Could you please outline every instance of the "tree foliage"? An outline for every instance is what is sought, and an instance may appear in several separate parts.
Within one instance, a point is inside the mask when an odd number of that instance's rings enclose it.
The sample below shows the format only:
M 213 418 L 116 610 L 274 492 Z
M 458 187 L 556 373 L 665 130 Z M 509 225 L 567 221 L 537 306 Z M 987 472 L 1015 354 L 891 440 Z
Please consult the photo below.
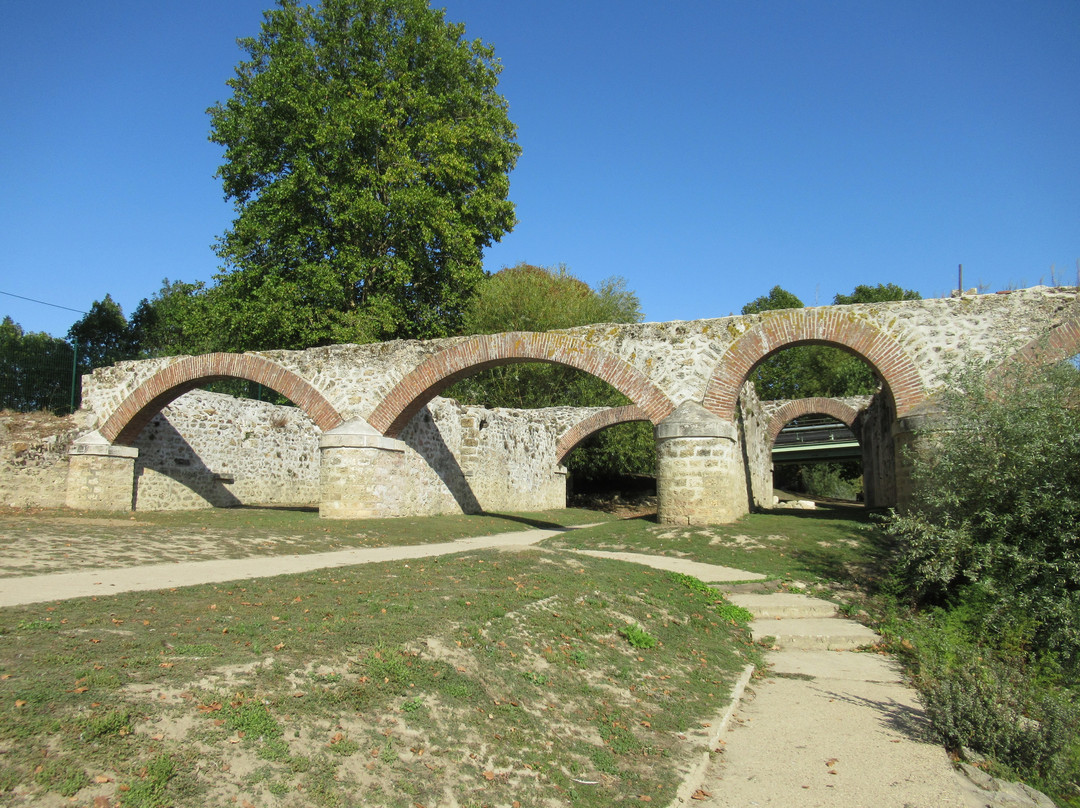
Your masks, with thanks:
M 80 373 L 87 373 L 96 368 L 113 364 L 119 361 L 133 358 L 138 354 L 135 336 L 119 305 L 107 293 L 102 301 L 94 301 L 89 312 L 72 325 L 67 334 L 68 340 L 77 343 L 78 348 Z
M 138 355 L 142 357 L 188 354 L 196 355 L 222 349 L 211 326 L 212 320 L 209 310 L 212 304 L 204 283 L 171 282 L 167 278 L 162 281 L 162 288 L 151 298 L 142 300 L 131 317 L 130 326 Z
M 1070 363 L 1045 368 L 1015 367 L 1007 374 L 987 374 L 987 368 L 971 365 L 950 372 L 951 385 L 940 398 L 944 419 L 924 435 L 930 449 L 913 455 L 914 497 L 908 511 L 889 520 L 886 531 L 896 540 L 899 575 L 906 594 L 920 604 L 954 605 L 962 601 L 977 602 L 983 631 L 1008 636 L 1019 646 L 1052 651 L 1080 669 L 1080 474 L 1080 371 Z
M 0 408 L 20 411 L 49 410 L 56 412 L 65 412 L 71 410 L 73 375 L 73 348 L 65 341 L 40 332 L 26 332 L 8 316 L 0 324 Z
M 834 297 L 834 304 L 865 304 L 885 302 L 922 299 L 921 295 L 916 291 L 904 289 L 894 283 L 887 283 L 874 286 L 862 285 L 857 285 L 851 295 L 837 293 Z
M 509 231 L 515 222 L 507 178 L 520 151 L 504 98 L 495 91 L 501 67 L 489 45 L 464 39 L 464 25 L 448 22 L 424 0 L 324 0 L 317 9 L 284 0 L 265 14 L 260 35 L 239 41 L 247 56 L 229 82 L 233 97 L 210 108 L 212 141 L 226 147 L 219 173 L 226 196 L 236 204 L 237 217 L 216 247 L 227 268 L 210 294 L 221 349 L 291 348 L 402 337 L 437 337 L 458 331 L 464 306 L 482 277 L 481 251 Z

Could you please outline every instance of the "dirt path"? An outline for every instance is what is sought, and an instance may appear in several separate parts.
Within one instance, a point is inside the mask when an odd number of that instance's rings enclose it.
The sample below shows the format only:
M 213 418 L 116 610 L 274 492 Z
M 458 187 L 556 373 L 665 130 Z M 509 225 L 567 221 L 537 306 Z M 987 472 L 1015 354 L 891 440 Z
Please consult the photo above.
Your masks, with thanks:
M 152 564 L 118 568 L 114 567 L 0 579 L 0 607 L 132 591 L 152 590 L 265 577 L 337 567 L 423 558 L 471 550 L 524 547 L 561 533 L 566 529 L 533 530 L 469 538 L 433 544 L 357 549 L 299 555 L 283 555 Z

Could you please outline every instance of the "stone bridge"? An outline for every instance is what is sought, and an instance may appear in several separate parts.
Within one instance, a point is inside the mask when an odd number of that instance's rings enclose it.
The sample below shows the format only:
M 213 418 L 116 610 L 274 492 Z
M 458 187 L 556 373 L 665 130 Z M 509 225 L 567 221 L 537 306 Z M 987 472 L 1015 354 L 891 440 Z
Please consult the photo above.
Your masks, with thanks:
M 326 517 L 393 516 L 422 513 L 551 507 L 565 503 L 565 453 L 591 433 L 623 421 L 648 420 L 656 427 L 659 516 L 663 522 L 728 522 L 746 513 L 754 501 L 771 502 L 767 451 L 779 425 L 809 411 L 824 412 L 859 426 L 874 504 L 895 504 L 906 496 L 906 478 L 894 460 L 947 378 L 951 364 L 972 357 L 999 364 L 1013 357 L 1046 362 L 1080 353 L 1080 297 L 1075 289 L 1034 288 L 992 295 L 785 310 L 705 320 L 621 325 L 602 324 L 546 333 L 508 333 L 484 336 L 146 360 L 99 369 L 84 379 L 82 417 L 88 430 L 73 447 L 68 472 L 68 503 L 74 507 L 121 510 L 154 506 L 147 498 L 152 479 L 164 475 L 191 488 L 198 473 L 223 493 L 213 504 L 228 504 L 234 472 L 215 470 L 207 457 L 238 457 L 251 429 L 239 440 L 223 422 L 204 432 L 200 449 L 185 460 L 160 453 L 168 432 L 173 445 L 195 445 L 171 420 L 173 412 L 195 434 L 207 420 L 183 413 L 185 400 L 206 411 L 250 405 L 211 403 L 195 389 L 213 380 L 234 378 L 254 381 L 289 398 L 302 413 L 263 413 L 264 419 L 282 423 L 280 441 L 305 433 L 294 464 L 282 460 L 286 477 L 303 465 L 319 475 L 308 496 Z M 455 381 L 496 365 L 536 361 L 565 365 L 599 377 L 624 394 L 633 404 L 611 410 L 511 411 L 464 407 L 436 396 Z M 880 393 L 860 408 L 827 400 L 780 405 L 757 402 L 746 379 L 757 364 L 780 349 L 803 344 L 831 344 L 865 359 L 882 383 Z M 265 472 L 283 455 L 280 448 L 260 450 Z M 251 414 L 225 418 L 232 427 Z

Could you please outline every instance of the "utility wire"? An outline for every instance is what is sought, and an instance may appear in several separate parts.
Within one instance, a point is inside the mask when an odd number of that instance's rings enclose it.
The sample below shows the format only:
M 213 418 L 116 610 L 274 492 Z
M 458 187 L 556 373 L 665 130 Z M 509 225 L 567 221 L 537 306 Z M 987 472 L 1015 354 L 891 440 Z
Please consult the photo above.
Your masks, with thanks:
M 87 314 L 88 312 L 61 305 L 38 300 L 33 298 L 23 296 L 11 293 L 0 291 L 0 295 L 4 295 L 23 300 L 70 311 L 82 314 Z

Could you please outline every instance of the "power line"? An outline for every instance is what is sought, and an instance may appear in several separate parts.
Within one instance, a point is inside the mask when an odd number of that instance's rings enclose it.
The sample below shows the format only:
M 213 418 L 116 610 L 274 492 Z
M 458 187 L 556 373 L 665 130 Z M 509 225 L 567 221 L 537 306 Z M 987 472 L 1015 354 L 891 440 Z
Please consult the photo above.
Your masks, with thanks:
M 2 291 L 0 291 L 0 295 L 5 295 L 23 300 L 74 312 L 82 314 L 87 314 L 88 312 L 56 304 Z

